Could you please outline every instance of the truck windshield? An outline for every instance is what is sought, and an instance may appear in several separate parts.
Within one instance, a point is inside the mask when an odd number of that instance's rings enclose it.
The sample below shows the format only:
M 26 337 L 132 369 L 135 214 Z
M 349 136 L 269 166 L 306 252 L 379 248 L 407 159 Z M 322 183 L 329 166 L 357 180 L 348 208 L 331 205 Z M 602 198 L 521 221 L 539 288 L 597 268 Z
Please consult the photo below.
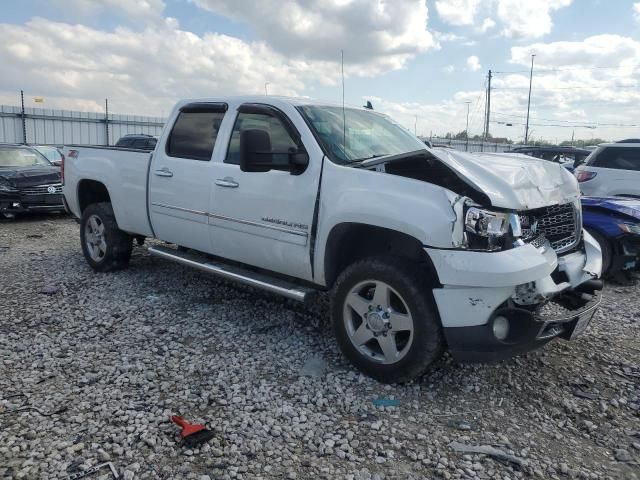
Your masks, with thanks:
M 425 149 L 425 145 L 418 139 L 402 127 L 384 115 L 368 110 L 349 108 L 344 109 L 344 115 L 342 107 L 309 105 L 298 107 L 299 111 L 305 117 L 330 158 L 339 163 L 350 164 L 377 157 L 393 155 Z

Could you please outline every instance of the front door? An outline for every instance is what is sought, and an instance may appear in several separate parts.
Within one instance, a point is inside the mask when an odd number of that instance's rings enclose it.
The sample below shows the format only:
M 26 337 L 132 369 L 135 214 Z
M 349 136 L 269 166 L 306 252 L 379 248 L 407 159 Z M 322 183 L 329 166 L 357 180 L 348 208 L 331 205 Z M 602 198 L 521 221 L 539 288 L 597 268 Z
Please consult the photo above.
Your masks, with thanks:
M 312 281 L 312 272 L 310 256 L 310 237 L 318 188 L 321 158 L 317 154 L 317 150 L 307 150 L 310 155 L 309 165 L 303 173 L 295 175 L 285 171 L 272 170 L 267 172 L 242 172 L 239 165 L 239 146 L 240 132 L 245 129 L 258 129 L 266 131 L 269 135 L 273 152 L 286 152 L 291 148 L 297 148 L 299 142 L 312 144 L 311 134 L 305 130 L 301 140 L 295 140 L 289 131 L 295 127 L 292 121 L 286 128 L 280 118 L 262 113 L 246 113 L 241 106 L 233 128 L 226 155 L 214 164 L 214 182 L 209 222 L 211 230 L 213 252 L 217 255 L 269 270 Z M 274 162 L 287 162 L 287 155 L 273 155 Z
M 155 235 L 159 239 L 204 252 L 210 253 L 211 247 L 208 223 L 208 213 L 212 184 L 212 156 L 219 129 L 226 110 L 226 104 L 201 103 L 184 105 L 176 115 L 174 123 L 166 140 L 166 149 L 159 148 L 154 152 L 149 177 L 149 204 L 150 218 Z

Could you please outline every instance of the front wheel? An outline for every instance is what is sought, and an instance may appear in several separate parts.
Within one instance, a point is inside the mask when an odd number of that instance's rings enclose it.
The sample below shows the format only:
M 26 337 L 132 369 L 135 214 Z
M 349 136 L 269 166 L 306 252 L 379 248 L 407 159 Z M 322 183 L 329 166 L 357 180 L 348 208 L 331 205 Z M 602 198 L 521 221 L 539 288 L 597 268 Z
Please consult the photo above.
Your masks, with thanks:
M 89 205 L 83 212 L 80 224 L 80 232 L 82 249 L 86 260 L 93 269 L 100 272 L 105 272 L 122 268 L 128 264 L 132 251 L 132 237 L 118 228 L 111 204 L 107 202 L 102 202 Z
M 425 273 L 416 266 L 403 259 L 391 257 L 376 257 L 360 261 L 348 267 L 340 276 L 336 283 L 331 310 L 335 335 L 343 353 L 362 372 L 384 383 L 405 382 L 420 376 L 430 364 L 441 356 L 444 344 L 442 330 Z

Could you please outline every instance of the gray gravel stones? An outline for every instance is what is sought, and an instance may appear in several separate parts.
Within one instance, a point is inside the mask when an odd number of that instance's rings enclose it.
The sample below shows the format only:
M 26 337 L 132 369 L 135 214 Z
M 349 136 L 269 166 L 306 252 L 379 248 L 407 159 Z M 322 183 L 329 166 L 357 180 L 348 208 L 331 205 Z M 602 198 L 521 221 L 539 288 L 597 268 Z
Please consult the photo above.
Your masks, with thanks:
M 339 353 L 328 326 L 327 298 L 307 308 L 251 289 L 230 284 L 146 255 L 144 248 L 135 247 L 130 269 L 110 274 L 93 274 L 81 256 L 77 225 L 68 218 L 38 217 L 0 223 L 0 264 L 0 478 L 58 479 L 110 460 L 126 479 L 268 479 L 272 478 L 379 479 L 523 479 L 528 478 L 639 479 L 640 443 L 640 299 L 637 286 L 608 286 L 602 306 L 585 336 L 574 342 L 555 341 L 538 352 L 493 365 L 459 365 L 446 357 L 416 384 L 384 386 L 358 373 Z M 168 419 L 174 413 L 213 429 L 216 437 L 201 447 L 187 451 L 178 445 L 178 430 Z M 487 446 L 524 460 L 520 466 L 478 453 L 456 452 L 452 444 Z M 398 404 L 375 406 L 374 399 L 398 399 Z M 67 406 L 66 413 L 43 416 L 31 406 L 46 414 Z M 56 292 L 39 293 L 43 286 L 55 286 Z M 316 366 L 308 371 L 310 359 L 322 359 Z

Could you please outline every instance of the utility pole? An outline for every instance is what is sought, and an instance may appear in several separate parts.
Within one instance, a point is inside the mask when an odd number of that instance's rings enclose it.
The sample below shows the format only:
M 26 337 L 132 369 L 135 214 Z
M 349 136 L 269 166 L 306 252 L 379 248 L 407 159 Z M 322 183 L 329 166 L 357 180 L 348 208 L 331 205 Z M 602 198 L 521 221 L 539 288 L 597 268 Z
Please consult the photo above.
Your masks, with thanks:
M 22 89 L 21 92 L 21 117 L 22 121 L 23 139 L 23 144 L 27 144 L 26 125 L 25 109 L 24 102 L 24 93 Z
M 108 112 L 108 99 L 105 98 L 105 131 L 106 145 L 109 146 L 109 139 Z
M 465 131 L 466 143 L 465 151 L 469 152 L 468 151 L 469 147 L 469 113 L 471 101 L 466 101 L 467 108 L 466 121 L 466 127 Z
M 265 95 L 268 96 L 268 88 L 269 82 L 265 82 L 264 89 L 265 87 Z
M 415 118 L 414 129 L 414 135 L 417 136 L 417 127 L 418 117 L 416 114 Z
M 525 131 L 525 135 L 524 142 L 526 146 L 528 144 L 529 126 L 530 105 L 531 101 L 532 79 L 535 54 L 531 54 L 531 60 L 530 81 L 528 99 L 527 114 Z
M 489 135 L 490 116 L 491 102 L 491 88 L 492 72 L 493 71 L 489 70 L 488 75 L 488 82 L 486 96 L 487 99 L 486 104 L 486 120 L 483 138 L 483 141 L 485 141 Z
M 575 129 L 573 129 L 572 132 L 571 142 L 571 146 L 574 146 L 574 139 Z

